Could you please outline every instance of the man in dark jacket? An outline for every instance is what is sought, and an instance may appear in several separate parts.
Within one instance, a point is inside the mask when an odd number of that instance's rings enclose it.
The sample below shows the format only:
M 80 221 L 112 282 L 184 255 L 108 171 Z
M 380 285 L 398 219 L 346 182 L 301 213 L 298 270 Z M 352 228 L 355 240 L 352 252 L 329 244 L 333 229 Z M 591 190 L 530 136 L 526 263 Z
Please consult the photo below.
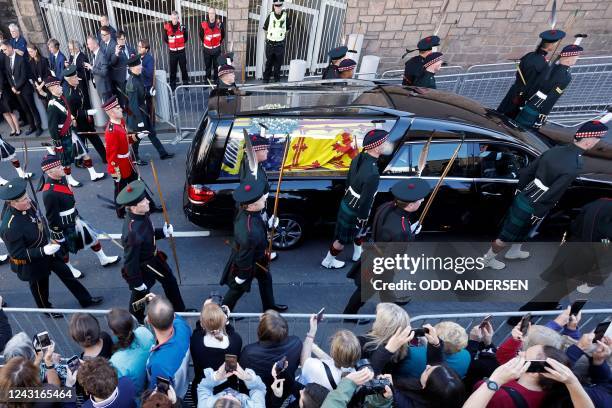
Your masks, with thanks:
M 367 225 L 370 212 L 378 186 L 380 177 L 377 161 L 380 156 L 390 154 L 393 146 L 387 142 L 389 133 L 381 129 L 368 131 L 363 140 L 363 150 L 351 163 L 346 181 L 347 189 L 339 207 L 335 231 L 335 239 L 322 263 L 325 268 L 332 269 L 341 268 L 346 264 L 335 257 L 343 250 L 344 246 L 353 243 L 354 249 L 352 260 L 357 262 L 361 255 L 361 243 L 367 233 Z
M 521 108 L 537 89 L 539 76 L 548 67 L 546 55 L 551 52 L 556 48 L 558 42 L 565 37 L 565 32 L 558 30 L 550 30 L 540 33 L 541 42 L 535 50 L 526 54 L 521 58 L 517 68 L 516 79 L 497 109 L 497 111 L 512 119 L 516 118 Z
M 124 247 L 124 266 L 121 273 L 129 285 L 131 292 L 129 307 L 130 312 L 142 323 L 144 319 L 144 308 L 135 308 L 134 303 L 144 298 L 156 281 L 160 282 L 168 299 L 172 304 L 176 312 L 185 312 L 185 306 L 176 280 L 170 267 L 166 262 L 167 256 L 156 247 L 156 240 L 169 237 L 173 231 L 172 225 L 164 224 L 163 228 L 154 228 L 153 224 L 149 217 L 149 201 L 146 197 L 144 182 L 137 180 L 128 184 L 118 195 L 116 201 L 118 205 L 125 206 L 127 215 L 124 221 L 121 240 Z
M 551 68 L 544 71 L 538 80 L 539 84 L 535 93 L 528 101 L 516 118 L 516 122 L 525 127 L 540 128 L 546 121 L 548 115 L 571 81 L 572 78 L 569 69 L 576 64 L 579 56 L 584 49 L 578 45 L 571 44 L 562 49 L 558 63 Z
M 34 89 L 29 81 L 30 77 L 29 63 L 25 56 L 18 55 L 12 46 L 9 41 L 4 41 L 0 46 L 0 50 L 5 54 L 3 59 L 5 75 L 9 86 L 22 109 L 26 114 L 26 118 L 30 128 L 25 135 L 29 135 L 35 132 L 39 137 L 42 133 L 41 121 L 34 100 Z
M 413 57 L 406 62 L 402 85 L 414 85 L 415 79 L 422 76 L 424 70 L 423 65 L 427 56 L 433 52 L 433 49 L 438 47 L 440 43 L 440 38 L 437 36 L 429 36 L 418 41 L 417 48 L 420 54 Z M 409 53 L 415 50 L 407 50 Z
M 77 299 L 82 307 L 87 307 L 99 304 L 103 301 L 103 297 L 92 297 L 85 287 L 74 277 L 58 253 L 60 245 L 49 241 L 49 233 L 45 221 L 36 210 L 26 191 L 27 183 L 22 179 L 14 179 L 4 186 L 0 187 L 0 199 L 6 201 L 7 207 L 3 214 L 0 229 L 0 235 L 8 250 L 10 257 L 11 270 L 16 274 L 20 280 L 29 282 L 30 289 L 38 308 L 53 308 L 49 300 L 49 275 L 52 270 Z M 52 317 L 62 317 L 55 314 Z
M 126 43 L 126 36 L 124 31 L 119 31 L 117 34 L 117 43 L 110 57 L 110 71 L 112 91 L 119 101 L 120 105 L 125 109 L 127 103 L 125 90 L 126 82 L 129 76 L 128 74 L 127 61 L 136 54 L 135 50 Z
M 605 136 L 608 127 L 600 121 L 590 121 L 582 125 L 575 134 L 573 144 L 556 146 L 545 152 L 521 172 L 517 188 L 519 192 L 515 197 L 503 223 L 501 231 L 484 258 L 483 264 L 493 269 L 503 269 L 506 264 L 496 259 L 497 254 L 505 248 L 507 242 L 513 243 L 511 247 L 505 254 L 505 259 L 526 259 L 530 253 L 521 250 L 521 243 L 527 239 L 533 226 L 539 225 L 539 223 L 556 204 L 583 169 L 583 154 L 597 145 L 601 138 Z
M 373 243 L 384 242 L 412 242 L 420 232 L 421 226 L 414 214 L 419 208 L 424 199 L 429 193 L 431 189 L 427 181 L 419 178 L 398 181 L 391 189 L 394 200 L 384 204 L 377 209 L 373 222 L 372 239 Z M 343 314 L 357 314 L 359 310 L 365 303 L 362 298 L 361 284 L 363 280 L 361 274 L 361 259 L 353 265 L 347 277 L 353 279 L 357 287 L 345 308 Z M 384 291 L 380 296 L 388 297 Z M 388 300 L 380 299 L 384 302 Z
M 139 55 L 133 55 L 127 62 L 129 69 L 130 77 L 126 85 L 126 91 L 128 98 L 128 113 L 127 124 L 129 129 L 135 132 L 148 132 L 148 136 L 151 142 L 158 152 L 162 161 L 173 157 L 175 153 L 168 153 L 156 135 L 155 129 L 147 111 L 146 100 L 146 92 L 143 80 L 141 59 Z M 139 141 L 132 145 L 137 164 L 141 165 L 148 164 L 139 158 Z

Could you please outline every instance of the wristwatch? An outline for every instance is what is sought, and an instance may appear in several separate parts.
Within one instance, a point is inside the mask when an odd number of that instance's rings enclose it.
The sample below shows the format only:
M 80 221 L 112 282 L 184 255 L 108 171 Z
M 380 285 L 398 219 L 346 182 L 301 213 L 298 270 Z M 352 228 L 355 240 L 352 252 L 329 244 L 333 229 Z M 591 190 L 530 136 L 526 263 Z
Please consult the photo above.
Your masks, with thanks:
M 499 386 L 496 382 L 491 380 L 488 378 L 484 378 L 484 380 L 487 386 L 487 388 L 493 391 L 495 391 L 499 390 Z

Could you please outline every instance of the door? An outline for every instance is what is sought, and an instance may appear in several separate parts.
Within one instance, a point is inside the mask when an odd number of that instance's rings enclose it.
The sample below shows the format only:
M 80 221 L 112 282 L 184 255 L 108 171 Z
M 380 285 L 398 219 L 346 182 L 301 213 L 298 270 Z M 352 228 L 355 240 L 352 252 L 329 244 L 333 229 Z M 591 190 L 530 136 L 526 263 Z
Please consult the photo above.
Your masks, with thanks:
M 474 142 L 474 153 L 475 159 L 474 176 L 479 212 L 479 226 L 484 230 L 496 229 L 500 226 L 513 199 L 518 181 L 519 171 L 529 165 L 534 158 L 532 154 L 518 146 L 505 143 L 485 141 L 481 142 Z

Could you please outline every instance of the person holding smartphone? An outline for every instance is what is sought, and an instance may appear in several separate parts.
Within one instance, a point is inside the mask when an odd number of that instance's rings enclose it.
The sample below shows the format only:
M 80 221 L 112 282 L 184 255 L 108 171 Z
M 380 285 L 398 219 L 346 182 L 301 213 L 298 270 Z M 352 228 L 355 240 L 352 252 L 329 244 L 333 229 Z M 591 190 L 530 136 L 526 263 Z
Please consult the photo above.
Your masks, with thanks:
M 204 377 L 199 384 L 197 388 L 197 403 L 198 407 L 226 406 L 219 402 L 221 400 L 234 401 L 239 403 L 241 407 L 263 408 L 266 407 L 265 401 L 266 387 L 261 378 L 251 369 L 243 369 L 238 363 L 235 371 L 227 372 L 225 362 L 215 371 L 211 368 L 207 368 L 204 373 Z M 249 391 L 248 395 L 239 392 L 232 388 L 227 388 L 219 393 L 214 394 L 212 390 L 234 376 L 243 381 Z

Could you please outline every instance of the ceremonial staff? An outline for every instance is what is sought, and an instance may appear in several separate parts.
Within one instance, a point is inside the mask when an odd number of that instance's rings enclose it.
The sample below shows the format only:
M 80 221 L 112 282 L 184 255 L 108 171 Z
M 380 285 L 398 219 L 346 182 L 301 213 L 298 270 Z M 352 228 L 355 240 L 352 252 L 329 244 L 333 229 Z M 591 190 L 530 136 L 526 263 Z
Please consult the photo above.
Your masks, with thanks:
M 166 224 L 170 225 L 170 222 L 162 192 L 155 166 L 153 159 L 150 162 L 155 184 L 156 184 L 159 197 L 162 208 L 164 219 Z M 180 271 L 175 242 L 172 234 L 169 234 L 169 240 L 174 259 L 180 284 L 182 284 L 181 274 Z
M 273 216 L 275 220 L 277 216 L 278 205 L 280 194 L 280 190 L 283 176 L 285 168 L 285 163 L 288 153 L 290 142 L 290 137 L 287 133 L 284 152 L 278 179 L 277 184 L 274 206 L 273 211 Z M 273 242 L 275 231 L 275 226 L 273 222 L 269 242 L 268 253 L 271 254 L 272 250 Z
M 36 213 L 40 219 L 47 233 L 50 240 L 52 240 L 51 233 L 46 219 L 43 215 L 41 211 L 39 202 L 37 196 L 36 191 L 33 186 L 31 179 L 33 177 L 26 177 L 27 181 L 32 193 L 36 208 Z M 28 149 L 26 140 L 24 139 L 23 144 L 24 142 L 24 163 L 23 170 L 27 175 L 28 159 Z
M 446 166 L 430 196 L 419 219 L 419 223 L 422 225 L 424 219 L 428 212 L 430 207 L 434 200 L 438 192 L 440 187 L 453 164 L 464 142 L 465 137 L 465 133 L 461 132 L 461 141 L 458 145 Z

